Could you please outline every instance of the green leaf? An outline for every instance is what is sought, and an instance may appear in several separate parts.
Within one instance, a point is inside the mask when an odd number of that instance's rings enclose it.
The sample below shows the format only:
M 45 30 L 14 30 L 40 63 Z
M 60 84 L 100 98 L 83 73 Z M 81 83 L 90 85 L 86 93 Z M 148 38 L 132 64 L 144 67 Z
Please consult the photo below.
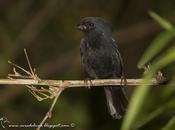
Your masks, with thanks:
M 149 15 L 163 27 L 164 29 L 169 31 L 173 29 L 173 25 L 168 21 L 160 16 L 154 12 L 153 11 L 149 11 Z
M 141 120 L 138 124 L 137 122 L 135 129 L 139 129 L 140 128 L 151 121 L 162 113 L 164 112 L 164 107 L 161 107 L 157 109 L 156 110 L 145 117 L 143 118 L 145 119 Z
M 147 97 L 148 94 L 151 87 L 151 86 L 146 85 L 150 80 L 155 75 L 158 70 L 166 66 L 174 61 L 175 61 L 175 48 L 171 48 L 160 57 L 155 60 L 154 61 L 152 65 L 146 74 L 143 78 L 142 85 L 138 86 L 135 90 L 132 96 L 128 106 L 128 110 L 124 118 L 121 130 L 130 130 L 134 128 L 135 125 L 136 127 L 135 123 L 139 116 L 140 111 L 141 112 L 144 105 L 144 102 Z M 162 33 L 154 39 L 153 43 L 152 43 L 143 56 L 138 65 L 140 69 L 142 67 L 151 59 L 165 47 L 175 36 L 175 28 L 173 29 L 171 28 L 174 28 L 163 19 L 154 13 L 152 12 L 150 12 L 153 17 L 158 21 L 159 21 L 162 26 L 168 30 L 168 31 Z M 143 121 L 141 125 L 148 122 L 153 119 L 161 113 L 167 108 L 173 105 L 174 105 L 174 101 L 173 104 L 171 103 L 166 106 L 166 108 L 162 106 L 162 108 L 158 109 L 147 118 L 147 120 Z
M 171 80 L 173 81 L 169 81 L 171 82 L 165 87 L 163 92 L 162 93 L 162 98 L 166 98 L 174 94 L 175 92 L 175 77 Z
M 150 69 L 147 73 L 143 79 L 144 79 L 142 83 L 143 85 L 137 87 L 132 96 L 128 107 L 128 110 L 125 117 L 124 118 L 123 123 L 121 129 L 122 130 L 129 130 L 134 126 L 132 125 L 136 123 L 135 122 L 143 106 L 144 102 L 151 87 L 151 86 L 146 85 L 144 84 L 148 84 L 149 81 L 154 75 L 158 70 L 175 61 L 175 48 L 171 48 L 162 56 L 156 60 L 150 68 Z
M 156 37 L 146 51 L 143 55 L 141 59 L 138 64 L 138 68 L 143 68 L 147 62 L 151 60 L 154 57 L 172 40 L 175 36 L 175 30 L 171 31 L 167 31 L 160 34 Z
M 148 92 L 149 92 L 150 88 L 150 86 L 146 85 L 140 85 L 142 86 L 138 86 L 134 92 L 129 103 L 128 110 L 124 118 L 123 123 L 121 129 L 122 130 L 130 130 L 132 127 L 135 121 L 138 116 L 139 112 L 140 112 L 142 107 L 144 103 L 144 101 L 146 97 Z M 143 81 L 142 84 L 147 84 L 151 78 L 153 76 L 150 74 L 146 76 Z
M 163 130 L 174 130 L 175 128 L 175 117 L 174 115 L 162 129 Z
M 157 60 L 156 59 L 154 63 L 153 61 L 153 64 L 150 69 L 150 71 L 154 71 L 154 72 L 162 68 L 171 63 L 175 61 L 175 47 L 174 47 L 170 49 L 162 56 L 160 56 Z
M 170 110 L 175 109 L 175 102 L 174 104 L 175 100 L 172 100 L 167 103 L 159 107 L 154 111 L 149 114 L 148 116 L 144 117 L 144 119 L 143 119 L 138 123 L 134 129 L 139 129 L 140 128 L 154 119 L 166 111 Z

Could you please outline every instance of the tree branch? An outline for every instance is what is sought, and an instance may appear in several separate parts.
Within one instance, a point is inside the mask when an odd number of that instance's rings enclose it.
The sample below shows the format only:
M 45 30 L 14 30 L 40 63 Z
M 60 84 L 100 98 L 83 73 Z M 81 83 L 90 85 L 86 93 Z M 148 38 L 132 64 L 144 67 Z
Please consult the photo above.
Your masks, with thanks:
M 84 80 L 40 80 L 40 81 L 33 79 L 0 79 L 0 84 L 13 85 L 27 85 L 44 86 L 52 86 L 60 88 L 78 87 L 85 87 L 88 85 L 86 84 L 85 84 Z M 121 85 L 121 79 L 100 79 L 96 80 L 91 80 L 93 86 L 112 86 L 116 87 L 113 85 Z M 137 86 L 142 84 L 142 79 L 127 79 L 127 86 Z M 152 79 L 148 85 L 157 85 L 164 81 L 159 81 L 156 79 Z

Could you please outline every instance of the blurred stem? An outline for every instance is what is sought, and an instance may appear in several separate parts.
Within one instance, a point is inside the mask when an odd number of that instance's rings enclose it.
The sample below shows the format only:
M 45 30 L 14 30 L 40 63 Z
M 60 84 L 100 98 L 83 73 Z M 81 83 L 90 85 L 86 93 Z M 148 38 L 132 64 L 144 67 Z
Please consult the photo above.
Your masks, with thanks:
M 175 116 L 173 116 L 168 122 L 161 130 L 173 130 L 175 127 Z
M 135 128 L 135 129 L 139 129 L 143 126 L 151 121 L 157 117 L 161 114 L 165 112 L 163 111 L 167 111 L 167 109 L 175 109 L 175 103 L 174 105 L 175 100 L 172 100 L 168 102 L 169 103 L 163 104 L 165 105 L 157 109 L 151 113 L 146 117 L 139 123 L 137 125 Z

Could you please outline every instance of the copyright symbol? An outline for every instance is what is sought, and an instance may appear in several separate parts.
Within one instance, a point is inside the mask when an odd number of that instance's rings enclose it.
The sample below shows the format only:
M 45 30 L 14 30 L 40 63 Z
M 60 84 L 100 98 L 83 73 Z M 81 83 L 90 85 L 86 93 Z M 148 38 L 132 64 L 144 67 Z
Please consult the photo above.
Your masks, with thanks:
M 75 123 L 71 123 L 70 125 L 71 127 L 75 127 L 76 126 Z
M 7 127 L 10 122 L 6 117 L 2 117 L 1 119 L 0 117 L 0 123 L 2 127 L 2 128 L 6 129 L 6 125 Z

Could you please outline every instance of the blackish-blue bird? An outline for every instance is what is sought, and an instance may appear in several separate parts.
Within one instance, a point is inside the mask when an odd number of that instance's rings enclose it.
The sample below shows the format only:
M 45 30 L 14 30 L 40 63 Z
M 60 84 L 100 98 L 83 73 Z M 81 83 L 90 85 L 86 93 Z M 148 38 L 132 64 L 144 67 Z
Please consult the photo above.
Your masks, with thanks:
M 83 67 L 88 75 L 89 80 L 90 79 L 117 79 L 121 78 L 121 80 L 124 76 L 123 66 L 123 62 L 116 43 L 115 39 L 113 38 L 112 31 L 108 25 L 102 18 L 98 17 L 84 17 L 77 26 L 77 28 L 83 32 L 84 36 L 81 40 L 80 47 L 80 53 Z M 128 99 L 125 91 L 123 87 L 119 86 L 115 87 L 106 86 L 104 88 L 106 96 L 108 109 L 111 115 L 114 119 L 119 119 L 124 115 L 128 103 Z

